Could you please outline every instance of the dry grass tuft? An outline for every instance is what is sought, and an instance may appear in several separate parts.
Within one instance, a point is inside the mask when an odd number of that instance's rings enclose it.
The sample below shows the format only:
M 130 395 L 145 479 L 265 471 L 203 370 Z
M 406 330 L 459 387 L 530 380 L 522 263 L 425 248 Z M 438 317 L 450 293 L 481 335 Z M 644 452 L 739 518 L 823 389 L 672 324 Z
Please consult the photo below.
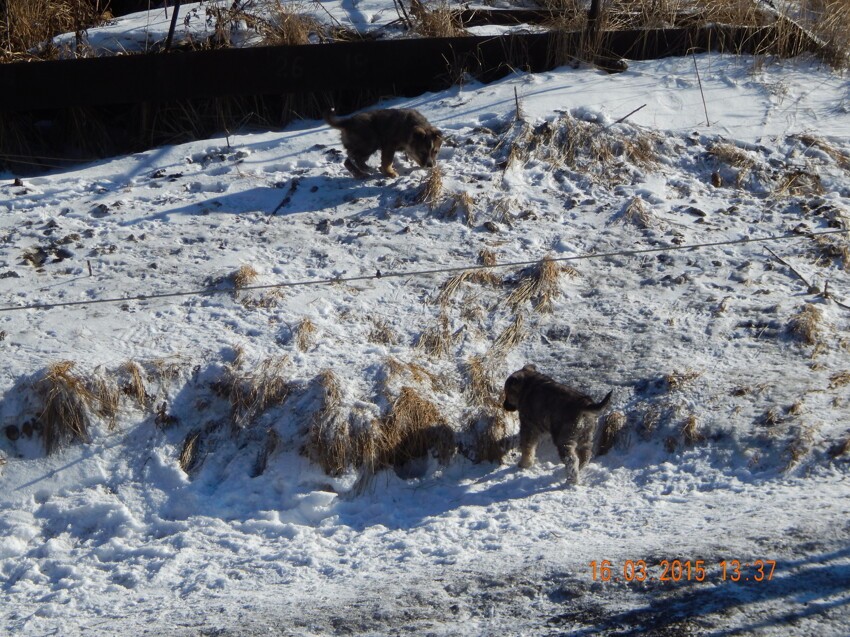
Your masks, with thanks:
M 463 366 L 463 370 L 468 382 L 465 392 L 468 403 L 478 407 L 499 408 L 499 396 L 501 389 L 491 373 L 492 365 L 484 356 L 471 356 Z
M 850 371 L 844 371 L 833 374 L 830 378 L 829 389 L 835 389 L 840 387 L 847 386 L 850 382 Z
M 97 406 L 97 414 L 106 421 L 110 430 L 116 429 L 116 418 L 118 413 L 120 401 L 120 392 L 118 387 L 114 384 L 102 378 L 98 377 L 92 381 L 89 390 L 92 395 Z
M 70 361 L 63 361 L 49 366 L 40 380 L 36 381 L 35 388 L 44 405 L 39 417 L 46 453 L 50 454 L 60 446 L 67 443 L 77 441 L 87 442 L 90 438 L 89 429 L 91 424 L 90 409 L 98 398 L 88 389 L 85 380 L 71 372 L 76 363 Z
M 511 442 L 507 432 L 507 424 L 504 413 L 501 409 L 484 408 L 479 411 L 468 420 L 466 430 L 471 437 L 471 447 L 463 451 L 473 462 L 490 462 L 502 464 L 511 446 Z
M 695 415 L 691 414 L 685 421 L 681 429 L 682 434 L 685 444 L 691 446 L 704 441 L 705 437 L 700 430 L 699 423 Z
M 420 35 L 426 37 L 460 37 L 468 34 L 462 27 L 459 19 L 452 10 L 448 2 L 439 2 L 434 9 L 426 9 L 423 3 L 419 0 L 412 0 L 410 8 L 414 19 L 414 30 Z
M 398 344 L 399 338 L 390 325 L 383 320 L 378 318 L 372 318 L 372 327 L 367 338 L 370 342 L 387 345 L 393 345 Z
M 491 351 L 497 356 L 505 354 L 515 347 L 524 340 L 526 333 L 524 327 L 524 319 L 522 313 L 517 313 L 511 323 L 494 341 Z
M 788 327 L 791 334 L 805 343 L 811 345 L 818 344 L 821 331 L 821 326 L 823 318 L 822 310 L 812 304 L 805 304 L 797 314 L 793 316 L 789 322 Z
M 827 267 L 833 264 L 846 271 L 850 271 L 850 246 L 845 238 L 838 238 L 831 236 L 817 236 L 812 238 L 811 244 L 812 248 L 811 252 L 816 264 L 822 267 Z
M 227 398 L 231 405 L 233 425 L 237 427 L 243 427 L 249 424 L 269 408 L 283 403 L 290 394 L 291 386 L 284 373 L 289 364 L 289 360 L 286 356 L 264 359 L 254 371 L 242 374 L 236 372 L 236 367 L 229 367 L 223 380 L 218 383 L 215 388 L 219 394 Z
M 405 386 L 394 401 L 387 415 L 382 419 L 379 458 L 381 466 L 400 466 L 409 461 L 426 455 L 429 451 L 433 451 L 443 464 L 447 464 L 455 452 L 456 446 L 454 432 L 448 425 L 436 405 L 411 387 Z
M 736 171 L 736 184 L 739 188 L 747 178 L 756 164 L 755 160 L 746 152 L 742 150 L 730 143 L 723 142 L 719 142 L 710 146 L 708 150 L 709 155 Z
M 466 225 L 470 227 L 474 225 L 474 199 L 467 191 L 453 194 L 450 199 L 451 205 L 449 210 L 445 216 L 453 217 L 460 212 Z
M 315 414 L 309 430 L 307 448 L 309 453 L 322 467 L 328 475 L 339 475 L 352 463 L 357 455 L 358 442 L 350 433 L 348 423 L 342 414 L 342 393 L 338 377 L 332 370 L 323 370 L 315 380 L 321 392 L 321 407 Z
M 805 458 L 811 452 L 815 439 L 817 431 L 816 427 L 812 426 L 800 426 L 796 430 L 786 449 L 789 459 L 788 463 L 785 468 L 786 471 L 791 469 Z
M 431 170 L 421 189 L 416 197 L 416 202 L 426 204 L 432 210 L 436 208 L 441 202 L 443 194 L 443 186 L 442 171 L 439 166 L 434 166 Z
M 651 403 L 644 412 L 640 422 L 639 431 L 640 436 L 646 440 L 650 439 L 657 430 L 662 418 L 662 410 L 656 405 Z
M 427 382 L 433 391 L 438 391 L 442 389 L 444 384 L 440 377 L 423 366 L 417 363 L 409 362 L 405 362 L 393 357 L 388 357 L 385 361 L 387 372 L 384 382 L 385 387 L 389 385 L 399 378 L 406 378 L 420 384 Z
M 495 253 L 485 248 L 480 250 L 478 257 L 479 264 L 491 267 L 497 265 L 498 261 Z
M 797 137 L 807 148 L 815 148 L 824 153 L 832 159 L 844 170 L 850 170 L 850 156 L 844 153 L 827 141 L 821 138 L 811 134 L 802 134 Z M 850 13 L 847 17 L 850 18 Z
M 293 9 L 293 3 L 283 4 L 277 0 L 270 19 L 259 23 L 259 30 L 263 38 L 263 44 L 271 46 L 290 45 L 305 45 L 311 43 L 311 34 L 320 37 L 323 33 L 323 25 L 305 10 L 301 12 Z
M 235 289 L 239 290 L 248 286 L 255 282 L 259 275 L 258 271 L 250 265 L 242 265 L 233 273 L 229 277 Z
M 198 462 L 198 458 L 200 431 L 193 431 L 188 434 L 184 440 L 178 461 L 180 467 L 186 474 L 190 474 L 196 466 Z
M 312 347 L 314 339 L 317 329 L 314 323 L 308 318 L 303 318 L 296 328 L 296 337 L 295 341 L 297 347 L 301 352 L 305 352 Z
M 774 191 L 774 196 L 782 197 L 787 196 L 811 196 L 823 193 L 824 190 L 822 185 L 820 176 L 814 173 L 804 170 L 798 169 L 784 173 Z
M 655 219 L 650 206 L 641 196 L 635 196 L 625 207 L 621 217 L 624 222 L 632 224 L 643 229 L 649 229 L 655 225 Z
M 691 369 L 680 372 L 681 371 L 674 371 L 664 377 L 667 386 L 670 391 L 676 391 L 681 390 L 693 381 L 701 376 L 702 373 Z
M 426 329 L 421 333 L 416 343 L 415 348 L 433 357 L 443 357 L 447 356 L 451 353 L 454 342 L 454 338 L 450 330 L 448 317 L 445 313 L 441 313 L 437 325 Z
M 111 17 L 107 9 L 108 2 L 75 0 L 12 0 L 1 3 L 4 10 L 0 22 L 0 62 L 54 58 L 57 53 L 56 48 L 45 44 L 57 35 L 72 32 L 77 34 L 77 51 L 83 51 L 83 35 L 86 29 L 103 23 Z
M 120 366 L 119 373 L 125 377 L 121 384 L 121 391 L 132 398 L 138 405 L 143 410 L 149 406 L 150 398 L 146 390 L 144 380 L 144 373 L 140 365 L 133 361 L 127 361 Z
M 619 436 L 624 429 L 627 423 L 627 418 L 622 412 L 614 411 L 607 414 L 604 420 L 600 437 L 597 455 L 604 455 L 610 451 L 616 443 Z
M 560 268 L 556 262 L 548 258 L 544 259 L 521 274 L 517 286 L 506 299 L 506 304 L 516 312 L 526 301 L 531 301 L 534 309 L 542 313 L 551 312 L 553 299 L 560 294 L 559 285 L 559 280 L 561 273 L 575 274 L 575 270 L 571 268 Z

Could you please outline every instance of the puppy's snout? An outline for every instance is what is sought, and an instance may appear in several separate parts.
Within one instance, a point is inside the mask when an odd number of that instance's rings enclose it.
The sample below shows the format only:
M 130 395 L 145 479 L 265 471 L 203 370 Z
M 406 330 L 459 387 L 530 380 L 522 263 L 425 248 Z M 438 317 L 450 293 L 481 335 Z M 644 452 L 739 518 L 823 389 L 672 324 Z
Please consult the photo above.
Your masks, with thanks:
M 515 405 L 506 398 L 503 404 L 503 408 L 507 411 L 511 412 L 513 411 L 517 411 L 517 406 Z

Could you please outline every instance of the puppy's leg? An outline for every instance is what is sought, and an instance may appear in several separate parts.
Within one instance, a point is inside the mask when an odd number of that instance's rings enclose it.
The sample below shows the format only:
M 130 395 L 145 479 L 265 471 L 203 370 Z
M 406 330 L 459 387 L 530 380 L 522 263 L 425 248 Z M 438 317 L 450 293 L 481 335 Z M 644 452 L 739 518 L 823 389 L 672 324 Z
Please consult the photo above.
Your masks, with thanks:
M 397 177 L 397 173 L 393 167 L 394 150 L 386 148 L 381 150 L 381 172 L 388 177 Z
M 576 450 L 576 443 L 571 441 L 559 444 L 558 449 L 559 454 L 565 465 L 566 471 L 566 479 L 568 484 L 579 484 L 579 473 L 581 465 L 579 457 Z
M 365 162 L 364 158 L 357 157 L 350 155 L 345 159 L 344 165 L 355 178 L 361 179 L 366 178 L 368 174 L 365 168 Z
M 536 452 L 536 448 L 540 438 L 540 434 L 535 427 L 521 421 L 520 428 L 520 440 L 521 458 L 519 462 L 519 467 L 523 469 L 531 467 L 534 463 Z

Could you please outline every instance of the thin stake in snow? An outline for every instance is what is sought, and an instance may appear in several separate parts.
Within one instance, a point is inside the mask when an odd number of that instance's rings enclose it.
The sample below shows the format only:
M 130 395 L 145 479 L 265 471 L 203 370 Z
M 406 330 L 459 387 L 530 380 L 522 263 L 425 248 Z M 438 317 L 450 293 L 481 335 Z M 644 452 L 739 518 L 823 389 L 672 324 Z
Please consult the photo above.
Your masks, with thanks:
M 706 126 L 710 126 L 709 116 L 708 116 L 706 103 L 700 76 L 698 69 L 696 58 L 694 53 L 692 52 L 692 57 L 697 78 L 701 96 L 704 107 L 704 110 L 706 118 Z

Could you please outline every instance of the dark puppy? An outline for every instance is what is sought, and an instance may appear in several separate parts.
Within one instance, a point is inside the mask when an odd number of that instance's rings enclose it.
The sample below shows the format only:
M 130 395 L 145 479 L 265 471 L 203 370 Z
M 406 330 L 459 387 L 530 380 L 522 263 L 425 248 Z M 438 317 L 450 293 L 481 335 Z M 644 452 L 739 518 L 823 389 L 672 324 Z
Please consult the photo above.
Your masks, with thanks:
M 600 402 L 596 403 L 588 396 L 539 373 L 533 365 L 528 365 L 510 375 L 505 384 L 505 398 L 503 406 L 507 411 L 518 411 L 520 422 L 520 444 L 522 455 L 518 466 L 528 468 L 533 464 L 537 445 L 541 436 L 549 433 L 566 467 L 568 483 L 578 483 L 579 470 L 588 462 L 592 454 L 595 422 L 585 422 L 584 415 L 596 413 L 607 407 L 613 392 L 609 392 Z
M 366 161 L 376 151 L 381 150 L 381 172 L 388 177 L 398 176 L 392 165 L 395 152 L 403 151 L 421 167 L 433 167 L 443 140 L 441 132 L 430 124 L 426 118 L 414 109 L 381 109 L 358 114 L 346 119 L 338 119 L 332 110 L 325 114 L 325 119 L 328 124 L 341 130 L 342 142 L 348 155 L 344 165 L 355 177 L 363 178 L 368 175 Z

